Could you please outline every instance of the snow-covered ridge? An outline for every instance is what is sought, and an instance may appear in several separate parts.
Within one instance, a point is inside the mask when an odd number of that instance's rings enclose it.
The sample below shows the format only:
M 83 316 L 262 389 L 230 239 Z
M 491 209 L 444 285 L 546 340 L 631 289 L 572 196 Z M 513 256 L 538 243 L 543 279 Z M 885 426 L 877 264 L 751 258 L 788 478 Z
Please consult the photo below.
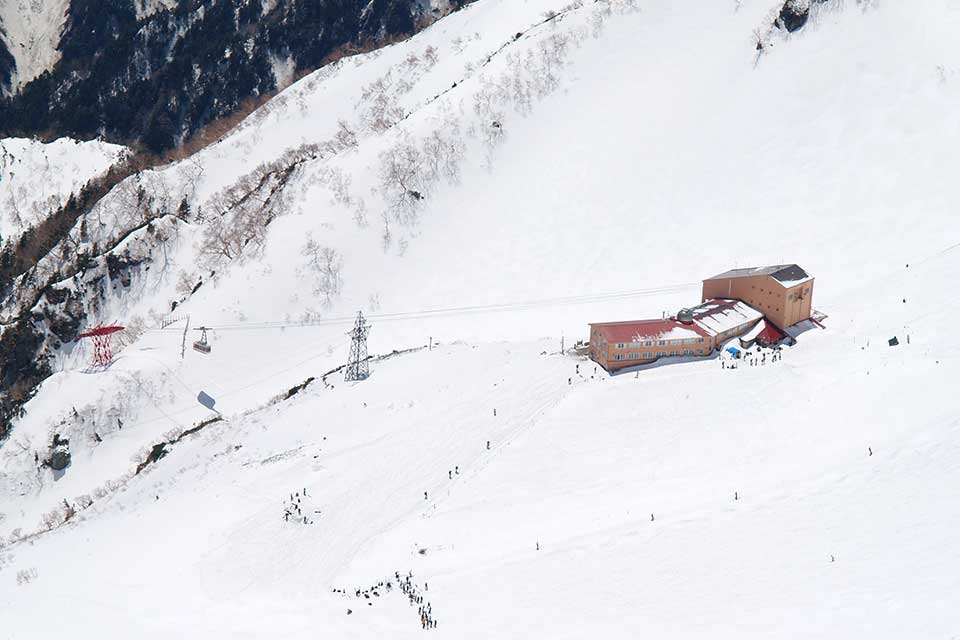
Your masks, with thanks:
M 0 139 L 0 241 L 14 243 L 23 231 L 37 224 L 60 207 L 66 200 L 89 180 L 104 171 L 124 157 L 125 147 L 98 141 L 81 142 L 64 138 L 46 144 L 33 139 Z

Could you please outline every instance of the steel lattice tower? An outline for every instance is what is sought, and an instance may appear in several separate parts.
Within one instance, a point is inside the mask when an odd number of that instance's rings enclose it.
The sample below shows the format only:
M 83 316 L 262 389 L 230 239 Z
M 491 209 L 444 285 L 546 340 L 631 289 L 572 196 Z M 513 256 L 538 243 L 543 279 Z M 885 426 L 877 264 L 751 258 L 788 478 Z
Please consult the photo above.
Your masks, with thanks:
M 77 337 L 78 340 L 86 338 L 90 338 L 94 344 L 94 349 L 91 367 L 96 367 L 107 368 L 113 361 L 113 355 L 111 341 L 113 334 L 121 331 L 125 328 L 121 326 L 103 326 L 102 325 L 91 329 Z
M 370 327 L 365 321 L 362 312 L 358 312 L 356 323 L 352 331 L 348 335 L 352 337 L 349 359 L 345 371 L 345 381 L 357 381 L 366 379 L 369 374 L 367 339 Z

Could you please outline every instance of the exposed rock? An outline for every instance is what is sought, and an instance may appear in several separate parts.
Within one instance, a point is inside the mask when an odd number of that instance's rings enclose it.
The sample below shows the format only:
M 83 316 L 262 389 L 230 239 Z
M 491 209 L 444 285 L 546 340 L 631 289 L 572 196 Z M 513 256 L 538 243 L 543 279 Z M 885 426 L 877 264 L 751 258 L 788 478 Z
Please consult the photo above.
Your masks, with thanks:
M 59 434 L 55 434 L 53 441 L 50 455 L 47 461 L 48 466 L 56 471 L 61 471 L 65 469 L 70 465 L 71 459 L 71 455 L 69 447 L 69 440 L 61 438 Z
M 810 0 L 786 0 L 780 11 L 775 26 L 784 28 L 789 32 L 795 32 L 804 26 L 807 22 L 809 18 L 810 6 Z

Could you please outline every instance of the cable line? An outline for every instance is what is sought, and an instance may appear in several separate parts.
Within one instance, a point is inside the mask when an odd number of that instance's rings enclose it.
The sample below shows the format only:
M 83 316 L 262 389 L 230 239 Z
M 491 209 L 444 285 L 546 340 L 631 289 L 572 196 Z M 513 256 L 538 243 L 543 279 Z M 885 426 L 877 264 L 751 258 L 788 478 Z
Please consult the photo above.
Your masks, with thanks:
M 429 309 L 414 311 L 371 314 L 365 317 L 372 321 L 383 321 L 406 320 L 511 311 L 517 311 L 600 302 L 623 300 L 683 291 L 690 288 L 702 286 L 700 282 L 671 285 L 655 288 L 529 300 L 516 302 Z M 353 324 L 355 316 L 339 316 L 299 322 L 287 320 L 246 323 L 218 324 L 212 327 L 216 331 L 254 330 L 343 325 Z M 179 331 L 179 329 L 165 328 L 148 331 Z

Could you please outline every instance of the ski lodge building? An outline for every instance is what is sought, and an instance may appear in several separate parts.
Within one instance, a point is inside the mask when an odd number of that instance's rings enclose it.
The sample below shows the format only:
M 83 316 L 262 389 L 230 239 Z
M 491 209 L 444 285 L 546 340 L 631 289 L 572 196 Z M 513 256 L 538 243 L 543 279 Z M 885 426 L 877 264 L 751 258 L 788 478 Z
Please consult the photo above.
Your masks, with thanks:
M 734 269 L 709 278 L 703 281 L 702 300 L 717 298 L 729 298 L 741 300 L 763 312 L 764 316 L 778 328 L 784 329 L 809 318 L 812 313 L 812 292 L 814 279 L 796 264 L 754 268 Z
M 730 338 L 746 335 L 750 342 L 772 343 L 786 336 L 781 330 L 811 317 L 813 278 L 797 265 L 779 265 L 768 267 L 731 270 L 703 281 L 702 303 L 694 308 L 681 310 L 676 316 L 664 319 L 598 323 L 591 323 L 589 352 L 592 359 L 609 371 L 650 363 L 662 357 L 675 356 L 708 356 Z

